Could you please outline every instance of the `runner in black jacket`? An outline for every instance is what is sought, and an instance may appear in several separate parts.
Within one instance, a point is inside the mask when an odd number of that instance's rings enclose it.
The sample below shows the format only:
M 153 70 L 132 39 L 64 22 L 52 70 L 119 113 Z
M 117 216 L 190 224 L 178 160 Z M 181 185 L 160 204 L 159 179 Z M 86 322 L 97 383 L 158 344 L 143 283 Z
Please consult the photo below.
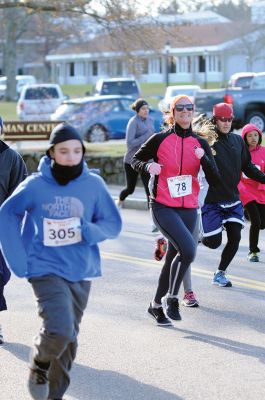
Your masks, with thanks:
M 233 110 L 231 106 L 225 103 L 219 103 L 214 106 L 213 111 L 213 123 L 215 124 L 218 135 L 218 139 L 213 146 L 213 151 L 216 153 L 214 157 L 221 176 L 221 183 L 217 185 L 209 187 L 202 210 L 202 216 L 204 233 L 203 244 L 210 248 L 215 249 L 219 247 L 222 241 L 222 231 L 224 227 L 227 232 L 227 243 L 222 253 L 220 263 L 218 269 L 215 273 L 212 283 L 215 285 L 225 287 L 231 287 L 232 283 L 225 275 L 225 271 L 237 252 L 241 236 L 241 230 L 244 225 L 243 206 L 240 200 L 238 186 L 242 172 L 248 177 L 261 183 L 265 183 L 265 175 L 252 164 L 250 153 L 241 136 L 231 132 L 231 128 L 233 117 Z
M 12 193 L 19 184 L 21 182 L 26 178 L 27 174 L 27 169 L 25 164 L 21 156 L 14 150 L 9 147 L 4 141 L 0 140 L 0 206 Z M 2 255 L 2 253 L 0 250 L 0 312 L 7 310 L 6 300 L 4 296 L 4 287 L 8 282 L 10 278 L 10 272 Z M 0 322 L 0 345 L 4 341 L 2 332 L 1 321 Z M 3 121 L 0 116 L 0 135 L 3 130 Z

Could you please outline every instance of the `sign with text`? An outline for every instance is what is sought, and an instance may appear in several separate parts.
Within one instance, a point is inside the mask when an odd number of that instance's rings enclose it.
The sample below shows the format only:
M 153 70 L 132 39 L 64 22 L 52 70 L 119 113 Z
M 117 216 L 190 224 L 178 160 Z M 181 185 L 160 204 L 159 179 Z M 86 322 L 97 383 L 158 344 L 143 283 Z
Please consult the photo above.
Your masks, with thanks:
M 2 140 L 10 140 L 14 141 L 19 140 L 48 140 L 51 132 L 53 128 L 63 121 L 55 121 L 57 122 L 49 121 L 4 121 L 4 128 L 2 136 Z

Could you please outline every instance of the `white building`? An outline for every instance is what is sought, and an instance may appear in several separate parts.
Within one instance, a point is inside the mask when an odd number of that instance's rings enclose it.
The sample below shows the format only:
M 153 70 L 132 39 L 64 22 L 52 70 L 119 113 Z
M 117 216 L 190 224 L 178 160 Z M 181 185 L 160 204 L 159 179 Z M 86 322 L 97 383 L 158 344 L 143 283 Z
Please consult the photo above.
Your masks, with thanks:
M 259 38 L 252 33 L 257 31 L 260 27 L 251 23 L 231 22 L 224 22 L 215 24 L 169 25 L 166 30 L 157 27 L 154 42 L 154 48 L 143 49 L 139 40 L 134 41 L 134 50 L 130 53 L 130 57 L 123 52 L 119 46 L 116 39 L 106 35 L 98 36 L 87 43 L 68 47 L 47 56 L 46 60 L 51 63 L 52 71 L 52 80 L 61 84 L 72 84 L 95 83 L 99 78 L 134 75 L 142 82 L 163 82 L 167 80 L 172 83 L 197 83 L 202 85 L 211 82 L 219 82 L 221 86 L 227 81 L 230 75 L 236 72 L 251 70 L 257 72 L 265 70 L 265 57 L 264 50 L 260 50 L 258 43 L 265 39 Z M 258 59 L 249 57 L 253 52 L 253 46 L 257 46 Z M 246 42 L 252 43 L 250 52 L 247 48 Z

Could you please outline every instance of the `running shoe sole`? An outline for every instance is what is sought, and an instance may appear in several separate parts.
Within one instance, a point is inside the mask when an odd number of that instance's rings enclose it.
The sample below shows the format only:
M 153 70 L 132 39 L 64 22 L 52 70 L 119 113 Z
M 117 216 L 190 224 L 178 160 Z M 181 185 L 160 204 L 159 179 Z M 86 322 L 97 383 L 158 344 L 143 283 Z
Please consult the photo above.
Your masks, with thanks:
M 183 301 L 182 299 L 181 304 L 186 307 L 190 307 L 194 308 L 199 307 L 199 303 L 197 302 L 193 304 L 189 304 L 185 303 L 184 299 Z
M 148 311 L 150 310 L 147 310 L 148 316 L 154 320 L 156 321 L 157 326 L 173 326 L 173 323 L 170 321 L 166 323 L 158 323 L 157 320 L 153 314 Z
M 212 286 L 213 285 L 221 287 L 232 287 L 232 283 L 230 282 L 229 282 L 226 284 L 221 284 L 217 282 L 212 282 Z

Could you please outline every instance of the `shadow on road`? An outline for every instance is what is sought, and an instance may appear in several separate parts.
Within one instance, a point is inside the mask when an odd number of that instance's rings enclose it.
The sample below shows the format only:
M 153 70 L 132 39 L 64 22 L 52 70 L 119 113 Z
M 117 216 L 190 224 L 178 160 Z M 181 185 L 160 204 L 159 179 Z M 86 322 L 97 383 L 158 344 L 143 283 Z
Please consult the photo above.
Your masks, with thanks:
M 69 388 L 66 394 L 77 399 L 110 400 L 122 400 L 126 399 L 135 400 L 182 400 L 182 398 L 172 393 L 138 381 L 126 375 L 110 370 L 100 370 L 92 368 L 75 363 L 71 372 L 72 380 Z M 3 349 L 11 353 L 19 359 L 27 363 L 29 358 L 30 351 L 30 347 L 19 343 L 6 342 Z
M 28 362 L 29 358 L 30 351 L 30 347 L 26 345 L 20 343 L 10 342 L 5 342 L 3 347 L 2 349 L 7 351 L 9 352 L 19 359 L 25 362 Z
M 126 399 L 135 400 L 182 400 L 182 398 L 174 394 L 159 388 L 140 382 L 128 376 L 115 371 L 107 370 L 100 370 L 83 366 L 79 364 L 75 364 L 73 370 L 73 379 L 74 381 L 74 376 L 78 377 L 78 385 L 72 381 L 72 383 L 67 393 L 77 399 L 110 400 L 122 400 Z
M 182 329 L 178 329 L 178 331 L 188 334 L 185 338 L 190 340 L 207 343 L 232 352 L 252 357 L 257 358 L 260 362 L 265 363 L 265 348 L 263 347 L 248 344 L 224 338 L 217 336 L 208 335 L 200 333 Z

